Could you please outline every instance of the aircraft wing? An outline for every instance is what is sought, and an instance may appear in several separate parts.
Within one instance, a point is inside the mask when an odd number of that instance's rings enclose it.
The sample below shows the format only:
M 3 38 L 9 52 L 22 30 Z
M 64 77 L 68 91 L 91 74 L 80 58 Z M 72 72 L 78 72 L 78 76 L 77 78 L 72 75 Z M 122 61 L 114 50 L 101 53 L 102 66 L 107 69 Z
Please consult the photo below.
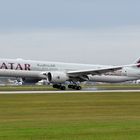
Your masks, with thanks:
M 104 68 L 94 69 L 84 70 L 70 71 L 69 70 L 68 75 L 73 76 L 90 75 L 88 74 L 96 75 L 105 74 L 103 73 L 118 71 L 116 70 L 120 70 L 123 68 L 121 67 L 109 67 L 111 68 L 107 67 L 109 68 Z
M 120 70 L 125 67 L 135 67 L 139 65 L 140 64 L 132 64 L 130 65 L 116 66 L 112 66 L 104 68 L 95 69 L 83 70 L 69 71 L 67 74 L 71 76 L 77 76 L 88 75 L 92 74 L 93 75 L 97 75 L 104 74 L 110 72 L 114 72 L 118 70 Z

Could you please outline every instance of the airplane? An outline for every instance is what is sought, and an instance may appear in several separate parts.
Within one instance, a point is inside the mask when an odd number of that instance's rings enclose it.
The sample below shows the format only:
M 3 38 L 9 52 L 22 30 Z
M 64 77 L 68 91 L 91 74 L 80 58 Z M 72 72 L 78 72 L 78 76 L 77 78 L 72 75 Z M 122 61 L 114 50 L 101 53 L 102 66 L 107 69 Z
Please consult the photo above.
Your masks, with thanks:
M 136 80 L 140 79 L 140 59 L 136 61 L 136 63 L 128 65 L 116 66 L 101 65 L 81 64 L 69 63 L 55 62 L 35 61 L 31 60 L 15 59 L 0 59 L 0 76 L 5 77 L 11 77 L 22 78 L 23 84 L 26 83 L 34 83 L 34 84 L 41 80 L 48 80 L 53 86 L 53 87 L 58 89 L 65 90 L 66 88 L 66 82 L 69 82 L 68 87 L 72 89 L 81 90 L 81 85 L 80 87 L 79 82 L 89 81 L 98 82 L 118 83 L 128 81 Z

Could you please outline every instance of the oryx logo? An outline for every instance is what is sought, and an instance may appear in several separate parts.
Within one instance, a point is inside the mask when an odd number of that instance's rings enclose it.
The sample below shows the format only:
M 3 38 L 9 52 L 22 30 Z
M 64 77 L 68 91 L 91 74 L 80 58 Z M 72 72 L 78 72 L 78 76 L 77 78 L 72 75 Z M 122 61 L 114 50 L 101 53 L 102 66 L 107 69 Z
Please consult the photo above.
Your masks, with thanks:
M 136 62 L 138 63 L 136 64 L 138 64 L 137 67 L 140 68 L 140 60 Z

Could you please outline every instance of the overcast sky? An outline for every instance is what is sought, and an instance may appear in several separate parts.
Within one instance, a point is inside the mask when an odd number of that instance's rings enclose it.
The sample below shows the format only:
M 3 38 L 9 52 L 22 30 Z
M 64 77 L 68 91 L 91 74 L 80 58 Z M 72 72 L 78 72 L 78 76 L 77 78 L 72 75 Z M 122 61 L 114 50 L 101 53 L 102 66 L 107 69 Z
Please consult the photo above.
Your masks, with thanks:
M 39 60 L 54 61 L 73 62 L 80 63 L 103 64 L 109 64 L 118 65 L 132 63 L 134 62 L 136 58 L 140 57 L 140 1 L 138 0 L 4 0 L 0 0 L 0 52 L 1 58 L 19 58 Z

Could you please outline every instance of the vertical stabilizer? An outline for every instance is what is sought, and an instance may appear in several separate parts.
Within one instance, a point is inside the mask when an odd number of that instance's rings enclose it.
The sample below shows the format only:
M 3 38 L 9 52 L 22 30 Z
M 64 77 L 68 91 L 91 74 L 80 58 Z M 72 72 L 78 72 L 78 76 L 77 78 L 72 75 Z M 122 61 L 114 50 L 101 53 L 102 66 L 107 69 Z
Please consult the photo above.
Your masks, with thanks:
M 137 67 L 140 68 L 140 58 L 138 58 L 135 62 L 135 64 L 138 64 Z

